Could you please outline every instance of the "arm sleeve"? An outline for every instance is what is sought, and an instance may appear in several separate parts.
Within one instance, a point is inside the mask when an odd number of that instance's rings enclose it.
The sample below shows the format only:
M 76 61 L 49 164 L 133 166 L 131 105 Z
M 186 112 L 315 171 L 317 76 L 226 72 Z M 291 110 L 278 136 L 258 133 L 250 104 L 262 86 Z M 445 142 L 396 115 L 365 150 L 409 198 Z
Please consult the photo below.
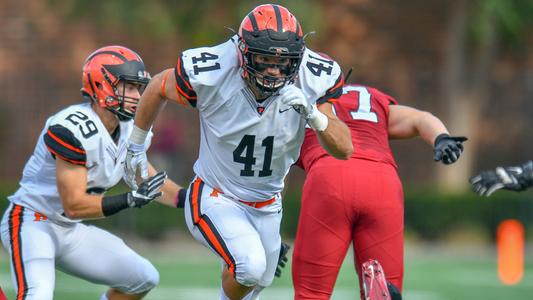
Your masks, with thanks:
M 60 125 L 51 125 L 44 135 L 44 141 L 46 146 L 51 153 L 54 159 L 57 157 L 73 164 L 86 166 L 86 153 L 81 143 L 70 130 Z
M 174 73 L 176 81 L 176 90 L 178 94 L 186 99 L 191 106 L 196 107 L 197 95 L 190 83 L 189 77 L 184 67 L 183 60 L 183 53 L 178 59 L 177 63 L 174 69 Z M 186 103 L 184 100 L 180 99 L 180 103 L 185 105 Z
M 342 73 L 338 76 L 338 77 L 333 86 L 327 90 L 325 94 L 316 101 L 317 105 L 322 104 L 326 102 L 330 102 L 335 99 L 339 98 L 342 94 L 342 90 L 344 83 L 344 77 Z

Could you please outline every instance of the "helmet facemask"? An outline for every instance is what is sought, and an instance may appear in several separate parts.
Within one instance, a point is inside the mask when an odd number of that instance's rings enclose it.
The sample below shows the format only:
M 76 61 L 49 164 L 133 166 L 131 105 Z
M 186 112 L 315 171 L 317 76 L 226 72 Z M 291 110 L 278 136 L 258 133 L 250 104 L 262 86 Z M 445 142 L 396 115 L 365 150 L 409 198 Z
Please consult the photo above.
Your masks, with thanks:
M 266 54 L 260 51 L 256 51 L 249 49 L 243 56 L 244 59 L 243 68 L 247 74 L 245 78 L 250 87 L 254 89 L 260 96 L 260 98 L 266 98 L 274 94 L 286 85 L 294 83 L 301 60 L 301 55 L 296 55 L 282 54 L 278 55 Z M 267 74 L 264 72 L 269 68 L 275 68 L 279 70 L 280 75 L 276 76 Z

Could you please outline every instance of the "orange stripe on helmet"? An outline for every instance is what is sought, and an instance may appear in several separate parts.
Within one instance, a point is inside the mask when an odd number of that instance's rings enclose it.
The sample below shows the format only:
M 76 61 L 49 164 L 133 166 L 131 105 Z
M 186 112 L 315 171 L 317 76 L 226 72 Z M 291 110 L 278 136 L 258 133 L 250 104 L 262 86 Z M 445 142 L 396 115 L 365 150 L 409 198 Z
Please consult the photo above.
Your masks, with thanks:
M 289 10 L 282 6 L 274 4 L 264 4 L 257 7 L 245 17 L 241 25 L 241 28 L 247 31 L 253 31 L 272 30 L 278 32 L 286 32 L 288 31 L 297 33 L 297 35 L 302 36 L 303 34 L 302 30 L 296 18 Z
M 23 207 L 15 204 L 10 214 L 10 221 L 11 245 L 12 261 L 14 269 L 16 279 L 17 283 L 17 291 L 16 300 L 21 300 L 25 298 L 27 290 L 27 285 L 25 276 L 24 271 L 24 267 L 22 257 L 22 251 L 21 230 Z

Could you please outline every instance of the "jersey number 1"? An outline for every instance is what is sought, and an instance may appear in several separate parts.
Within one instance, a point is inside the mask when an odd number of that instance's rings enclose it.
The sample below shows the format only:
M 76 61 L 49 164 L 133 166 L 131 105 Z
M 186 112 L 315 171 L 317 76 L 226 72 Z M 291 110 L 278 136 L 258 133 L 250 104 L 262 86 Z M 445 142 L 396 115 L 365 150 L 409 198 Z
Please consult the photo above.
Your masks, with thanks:
M 255 135 L 245 135 L 242 139 L 237 147 L 233 152 L 233 157 L 235 162 L 244 164 L 244 168 L 240 172 L 240 176 L 254 176 L 254 172 L 251 167 L 256 164 L 256 159 L 253 154 L 254 150 L 255 140 Z M 274 140 L 274 136 L 269 136 L 262 140 L 262 146 L 265 147 L 265 153 L 263 163 L 263 168 L 259 172 L 258 177 L 264 177 L 272 175 L 271 165 L 273 149 Z M 245 154 L 243 157 L 243 152 Z
M 356 111 L 350 111 L 350 114 L 353 120 L 364 120 L 376 123 L 378 122 L 377 114 L 372 111 L 371 102 L 371 95 L 365 87 L 359 86 L 347 86 L 343 88 L 343 94 L 346 94 L 350 92 L 358 92 L 359 94 L 358 100 L 359 104 Z

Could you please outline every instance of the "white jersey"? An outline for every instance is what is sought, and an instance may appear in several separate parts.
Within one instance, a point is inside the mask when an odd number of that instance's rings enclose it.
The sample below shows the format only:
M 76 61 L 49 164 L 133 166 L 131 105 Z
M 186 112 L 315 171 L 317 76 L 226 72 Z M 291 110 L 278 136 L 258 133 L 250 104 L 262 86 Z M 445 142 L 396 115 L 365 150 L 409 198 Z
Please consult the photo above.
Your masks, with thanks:
M 305 131 L 305 122 L 295 110 L 283 106 L 275 95 L 259 104 L 241 76 L 238 55 L 237 36 L 224 43 L 213 47 L 205 47 L 184 51 L 178 61 L 175 71 L 178 92 L 199 110 L 201 132 L 199 156 L 194 166 L 195 173 L 209 185 L 215 187 L 228 196 L 245 201 L 262 201 L 272 198 L 283 189 L 284 179 L 290 167 L 298 158 Z M 295 84 L 303 91 L 310 103 L 323 102 L 341 95 L 343 81 L 341 70 L 337 64 L 306 48 Z
M 123 164 L 125 159 L 127 147 L 127 141 L 133 127 L 133 121 L 120 122 L 120 135 L 116 144 L 101 120 L 91 107 L 90 102 L 67 107 L 49 118 L 39 136 L 35 150 L 25 166 L 19 189 L 8 199 L 13 203 L 29 208 L 46 216 L 50 219 L 61 222 L 75 222 L 80 220 L 71 220 L 65 216 L 56 183 L 56 164 L 55 159 L 63 159 L 74 164 L 85 165 L 87 169 L 87 193 L 103 193 L 118 183 L 124 174 Z M 152 134 L 150 133 L 147 142 L 147 148 L 150 142 Z

